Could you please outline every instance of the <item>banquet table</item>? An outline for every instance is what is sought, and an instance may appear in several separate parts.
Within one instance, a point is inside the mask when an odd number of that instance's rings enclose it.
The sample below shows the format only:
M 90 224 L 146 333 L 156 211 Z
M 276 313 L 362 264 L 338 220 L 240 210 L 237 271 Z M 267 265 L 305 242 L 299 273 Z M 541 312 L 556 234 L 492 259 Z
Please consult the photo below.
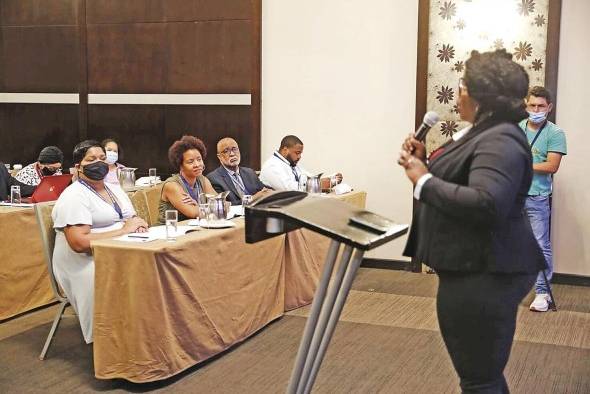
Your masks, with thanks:
M 41 239 L 33 208 L 29 207 L 22 208 L 20 207 L 0 206 L 0 320 L 6 319 L 35 308 L 52 302 L 54 298 L 49 279 L 46 263 L 44 258 Z
M 310 303 L 318 281 L 329 239 L 304 229 L 297 230 L 254 244 L 246 244 L 244 238 L 244 218 L 234 219 L 235 227 L 223 229 L 201 229 L 179 237 L 173 242 L 158 240 L 147 242 L 127 242 L 113 239 L 94 241 L 92 245 L 95 262 L 94 337 L 94 359 L 95 377 L 102 379 L 122 378 L 134 382 L 146 382 L 165 379 L 213 356 L 244 340 L 287 311 Z M 364 208 L 366 192 L 354 192 L 346 195 L 332 196 Z

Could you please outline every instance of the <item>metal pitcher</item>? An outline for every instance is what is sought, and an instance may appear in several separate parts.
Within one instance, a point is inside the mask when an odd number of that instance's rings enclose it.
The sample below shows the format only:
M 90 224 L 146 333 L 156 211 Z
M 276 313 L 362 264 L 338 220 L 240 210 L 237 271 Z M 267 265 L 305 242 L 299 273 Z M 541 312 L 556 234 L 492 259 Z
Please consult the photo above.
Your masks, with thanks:
M 118 178 L 120 184 L 122 188 L 131 188 L 135 187 L 135 183 L 136 179 L 134 171 L 135 172 L 136 168 L 123 167 L 121 168 L 117 168 Z
M 309 193 L 313 193 L 317 194 L 321 193 L 322 188 L 321 187 L 321 175 L 324 173 L 320 173 L 314 176 L 307 176 L 306 183 L 306 192 Z
M 216 221 L 225 220 L 228 216 L 230 209 L 231 203 L 228 201 L 224 201 L 227 194 L 223 193 L 216 196 L 208 197 L 209 211 L 209 220 Z

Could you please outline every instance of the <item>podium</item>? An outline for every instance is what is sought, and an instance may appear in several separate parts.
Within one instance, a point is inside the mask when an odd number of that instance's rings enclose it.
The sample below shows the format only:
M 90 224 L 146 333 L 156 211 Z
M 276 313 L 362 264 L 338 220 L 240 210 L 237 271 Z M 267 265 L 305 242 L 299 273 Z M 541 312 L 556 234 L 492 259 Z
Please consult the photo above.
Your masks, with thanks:
M 247 243 L 253 243 L 289 232 L 303 227 L 319 233 L 331 239 L 320 280 L 300 344 L 287 391 L 290 394 L 310 393 L 347 297 L 365 252 L 399 237 L 408 231 L 408 225 L 397 224 L 390 220 L 332 198 L 295 191 L 273 192 L 245 208 L 246 223 L 245 228 Z M 341 251 L 340 260 L 337 266 L 336 261 Z

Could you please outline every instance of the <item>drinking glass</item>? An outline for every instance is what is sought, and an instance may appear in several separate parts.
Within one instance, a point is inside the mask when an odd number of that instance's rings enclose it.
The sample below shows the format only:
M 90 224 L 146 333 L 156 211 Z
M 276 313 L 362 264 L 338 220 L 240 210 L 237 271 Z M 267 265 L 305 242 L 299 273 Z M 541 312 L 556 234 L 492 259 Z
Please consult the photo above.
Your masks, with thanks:
M 334 187 L 338 184 L 338 180 L 336 175 L 335 174 L 331 176 L 330 177 L 330 191 L 333 192 Z
M 10 172 L 10 164 L 5 164 L 7 163 L 4 164 L 8 172 Z
M 209 214 L 209 204 L 207 203 L 199 203 L 199 223 L 204 226 L 206 226 L 208 222 L 207 223 L 207 219 Z
M 178 214 L 178 210 L 166 210 L 165 213 L 166 235 L 166 241 L 175 241 L 176 239 L 177 232 Z
M 253 196 L 252 195 L 244 194 L 242 197 L 241 202 L 242 200 L 242 215 L 245 215 L 245 207 L 250 205 L 251 204 L 253 200 Z
M 11 185 L 10 194 L 10 203 L 13 204 L 20 204 L 21 202 L 21 193 L 20 186 L 16 185 L 12 186 Z
M 204 204 L 208 204 L 208 198 L 206 193 L 199 193 L 199 195 L 197 197 L 197 202 L 199 205 Z
M 152 186 L 156 184 L 156 179 L 157 169 L 155 168 L 149 168 L 149 182 Z

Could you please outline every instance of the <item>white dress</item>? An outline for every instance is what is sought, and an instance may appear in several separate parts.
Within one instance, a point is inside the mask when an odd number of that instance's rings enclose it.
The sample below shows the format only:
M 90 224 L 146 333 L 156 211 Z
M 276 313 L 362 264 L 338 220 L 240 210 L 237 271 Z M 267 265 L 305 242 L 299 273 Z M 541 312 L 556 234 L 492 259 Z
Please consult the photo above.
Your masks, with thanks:
M 52 217 L 56 234 L 55 246 L 53 254 L 53 265 L 55 277 L 78 315 L 83 335 L 87 344 L 92 342 L 94 290 L 94 264 L 93 255 L 86 253 L 79 253 L 70 248 L 63 230 L 67 225 L 90 225 L 92 233 L 104 232 L 121 228 L 123 224 L 114 208 L 80 182 L 75 182 L 67 187 L 57 200 L 52 212 Z M 110 189 L 118 200 L 123 212 L 124 220 L 136 214 L 126 194 L 120 189 Z

